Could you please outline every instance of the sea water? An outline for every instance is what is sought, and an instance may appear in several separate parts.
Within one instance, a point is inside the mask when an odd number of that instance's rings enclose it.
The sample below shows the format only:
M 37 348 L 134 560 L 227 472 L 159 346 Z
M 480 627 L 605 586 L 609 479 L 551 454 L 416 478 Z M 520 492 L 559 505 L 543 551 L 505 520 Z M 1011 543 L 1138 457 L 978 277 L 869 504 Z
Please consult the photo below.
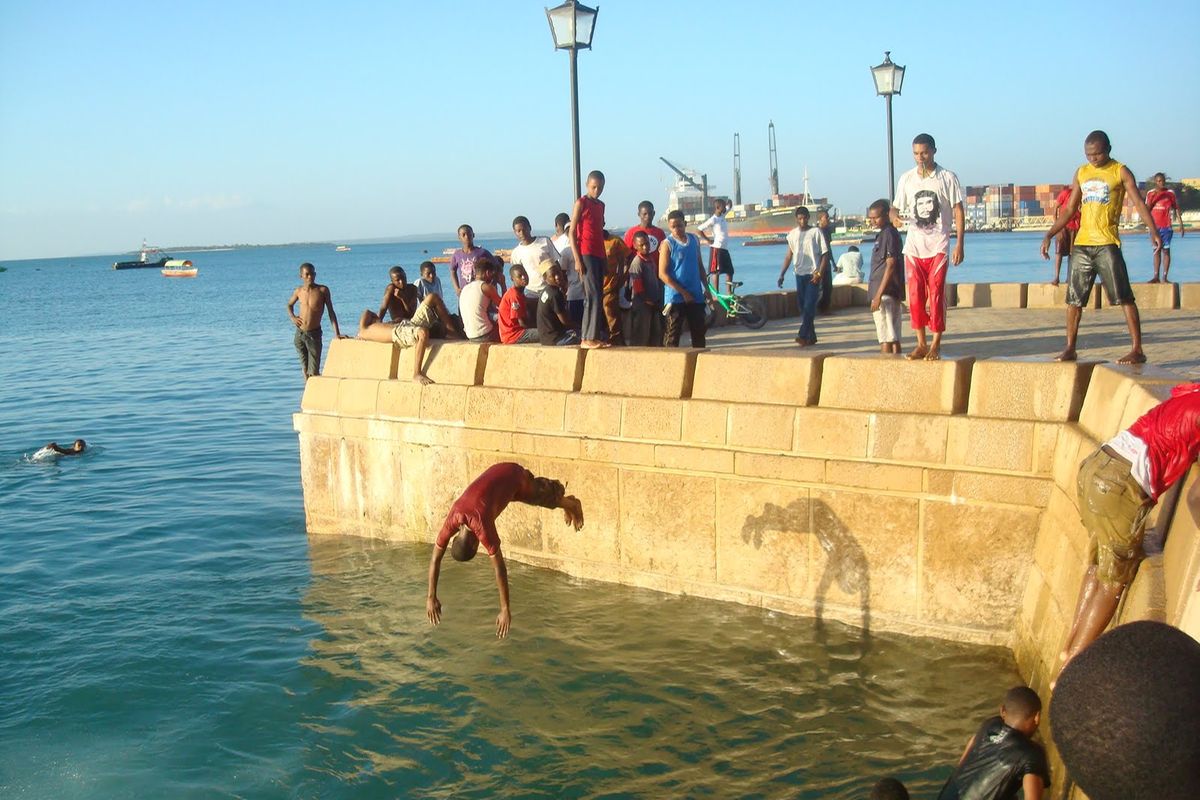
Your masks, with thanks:
M 883 635 L 725 604 L 573 579 L 513 563 L 513 629 L 508 641 L 494 639 L 495 585 L 487 564 L 449 565 L 442 572 L 443 625 L 433 630 L 423 616 L 428 546 L 306 536 L 292 419 L 303 385 L 284 308 L 302 260 L 315 263 L 349 334 L 363 307 L 377 308 L 392 263 L 411 268 L 452 241 L 396 245 L 278 247 L 184 254 L 201 268 L 197 279 L 165 279 L 154 270 L 112 271 L 116 255 L 3 263 L 0 292 L 0 794 L 4 798 L 206 797 L 860 797 L 879 776 L 895 773 L 921 794 L 935 790 L 976 725 L 1019 678 L 1007 651 Z M 962 273 L 975 279 L 1033 280 L 1035 236 L 971 236 Z M 780 249 L 746 248 L 733 256 L 750 289 L 773 286 Z M 88 440 L 87 454 L 40 461 L 28 459 L 47 441 Z M 1191 262 L 1172 269 L 1184 279 Z

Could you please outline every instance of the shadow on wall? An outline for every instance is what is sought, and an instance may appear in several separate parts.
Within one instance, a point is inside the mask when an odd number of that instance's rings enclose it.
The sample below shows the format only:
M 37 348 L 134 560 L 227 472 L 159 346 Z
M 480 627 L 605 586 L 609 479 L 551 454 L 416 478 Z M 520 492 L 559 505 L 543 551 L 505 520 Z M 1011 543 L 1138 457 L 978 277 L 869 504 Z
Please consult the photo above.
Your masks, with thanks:
M 870 630 L 870 580 L 869 567 L 862 547 L 839 518 L 825 502 L 806 499 L 795 500 L 786 507 L 768 503 L 760 514 L 747 517 L 744 521 L 741 534 L 744 542 L 761 550 L 764 531 L 802 534 L 811 533 L 825 554 L 824 569 L 815 589 L 813 598 L 814 614 L 818 628 L 823 625 L 824 607 L 829 589 L 835 583 L 844 594 L 858 596 L 860 612 L 860 626 L 865 636 Z

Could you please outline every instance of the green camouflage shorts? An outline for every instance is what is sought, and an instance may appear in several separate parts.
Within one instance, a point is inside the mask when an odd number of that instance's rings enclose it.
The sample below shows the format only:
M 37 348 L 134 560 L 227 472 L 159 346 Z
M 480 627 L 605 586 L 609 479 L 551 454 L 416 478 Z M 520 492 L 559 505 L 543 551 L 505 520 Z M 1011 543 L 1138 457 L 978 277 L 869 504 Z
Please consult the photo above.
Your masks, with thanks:
M 1144 493 L 1132 476 L 1128 462 L 1110 455 L 1100 448 L 1081 463 L 1077 479 L 1080 519 L 1092 536 L 1093 560 L 1098 565 L 1097 578 L 1108 585 L 1127 585 L 1131 583 L 1143 556 L 1142 543 L 1146 519 L 1152 505 L 1146 499 Z

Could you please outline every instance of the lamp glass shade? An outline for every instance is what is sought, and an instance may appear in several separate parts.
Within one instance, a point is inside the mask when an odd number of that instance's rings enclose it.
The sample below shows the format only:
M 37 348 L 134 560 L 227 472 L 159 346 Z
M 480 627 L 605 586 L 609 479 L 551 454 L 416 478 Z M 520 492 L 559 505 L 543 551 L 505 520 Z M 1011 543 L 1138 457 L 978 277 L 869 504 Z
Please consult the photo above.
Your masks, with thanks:
M 598 10 L 568 0 L 557 7 L 546 10 L 556 49 L 590 49 Z
M 882 95 L 900 94 L 904 77 L 905 67 L 896 64 L 886 58 L 883 63 L 871 68 L 877 94 Z

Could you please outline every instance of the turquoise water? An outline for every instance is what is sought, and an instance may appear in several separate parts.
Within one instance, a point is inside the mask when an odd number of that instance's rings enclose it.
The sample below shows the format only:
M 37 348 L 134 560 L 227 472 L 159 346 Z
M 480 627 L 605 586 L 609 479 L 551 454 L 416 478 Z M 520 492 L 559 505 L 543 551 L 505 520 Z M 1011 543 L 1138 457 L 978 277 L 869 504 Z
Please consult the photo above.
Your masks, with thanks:
M 446 621 L 430 630 L 422 611 L 428 547 L 306 537 L 292 419 L 302 386 L 284 307 L 302 260 L 314 261 L 350 333 L 363 306 L 376 307 L 391 263 L 413 265 L 444 244 L 355 246 L 352 252 L 286 247 L 189 254 L 201 267 L 196 280 L 166 280 L 153 271 L 113 272 L 114 256 L 5 263 L 0 285 L 0 795 L 6 798 L 206 797 L 860 797 L 877 776 L 896 773 L 918 792 L 935 790 L 976 725 L 1018 678 L 1006 651 L 879 635 L 723 604 L 580 581 L 512 564 L 514 630 L 504 643 L 490 636 L 496 589 L 486 567 L 450 565 L 442 574 Z M 27 457 L 47 440 L 92 442 L 83 457 L 29 464 Z M 747 277 L 770 281 L 782 252 L 769 257 L 735 254 Z M 971 254 L 1015 246 L 1019 237 L 972 237 Z

